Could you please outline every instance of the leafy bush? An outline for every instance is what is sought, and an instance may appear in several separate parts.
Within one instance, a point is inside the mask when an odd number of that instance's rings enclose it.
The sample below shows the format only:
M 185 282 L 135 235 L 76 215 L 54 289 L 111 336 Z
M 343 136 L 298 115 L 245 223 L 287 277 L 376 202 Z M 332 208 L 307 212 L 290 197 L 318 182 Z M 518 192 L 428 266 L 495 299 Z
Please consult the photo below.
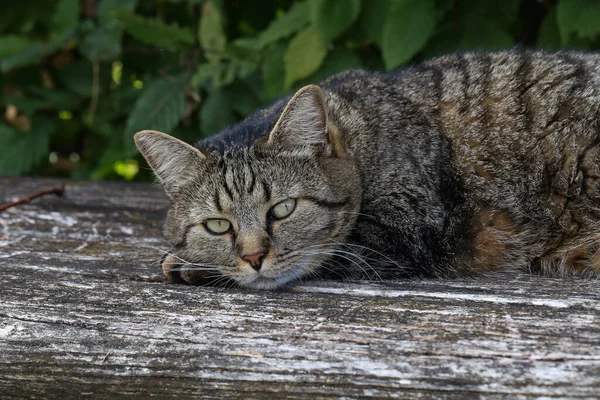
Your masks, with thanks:
M 0 175 L 36 174 L 91 179 L 150 179 L 147 168 L 138 169 L 140 158 L 131 139 L 135 130 L 158 129 L 192 142 L 237 121 L 276 98 L 308 82 L 316 81 L 341 70 L 358 67 L 387 70 L 458 49 L 495 49 L 519 45 L 531 47 L 595 49 L 599 47 L 600 1 L 591 0 L 510 0 L 496 1 L 466 0 L 155 0 L 4 0 L 0 20 L 0 81 L 3 118 L 0 122 Z

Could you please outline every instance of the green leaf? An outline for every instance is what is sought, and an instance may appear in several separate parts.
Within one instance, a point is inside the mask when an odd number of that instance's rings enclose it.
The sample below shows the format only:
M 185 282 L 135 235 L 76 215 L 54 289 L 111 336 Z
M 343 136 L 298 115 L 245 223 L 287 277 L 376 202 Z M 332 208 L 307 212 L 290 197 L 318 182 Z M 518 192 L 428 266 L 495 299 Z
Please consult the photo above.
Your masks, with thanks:
M 80 46 L 80 50 L 85 57 L 92 61 L 109 60 L 115 57 L 121 53 L 121 40 L 122 30 L 119 28 L 109 28 L 100 27 L 89 34 L 85 36 Z
M 486 16 L 474 14 L 469 14 L 463 23 L 464 29 L 460 44 L 460 49 L 478 49 L 493 50 L 506 48 L 514 45 L 514 40 L 512 37 L 499 22 Z
M 141 130 L 155 130 L 167 133 L 174 129 L 181 120 L 185 112 L 185 91 L 190 77 L 186 74 L 172 79 L 162 79 L 149 83 L 136 102 L 134 107 L 127 121 L 125 131 L 125 148 L 128 152 L 127 155 L 131 155 L 135 154 L 135 149 L 133 141 L 133 134 Z
M 286 46 L 284 43 L 275 43 L 269 47 L 264 59 L 262 67 L 263 92 L 262 97 L 265 99 L 274 99 L 284 94 L 285 90 L 285 85 L 284 78 L 285 74 L 284 65 L 284 57 Z
M 305 82 L 307 84 L 324 80 L 334 74 L 340 72 L 350 69 L 359 68 L 361 67 L 360 59 L 356 54 L 347 49 L 339 48 L 330 52 L 321 66 L 314 74 L 310 76 L 310 82 Z
M 114 164 L 120 160 L 128 158 L 123 147 L 123 141 L 114 140 L 110 140 L 106 143 L 100 140 L 91 141 L 94 146 L 98 148 L 96 155 L 98 159 L 95 167 L 91 174 L 90 178 L 96 180 L 104 180 L 110 178 L 114 173 Z
M 93 67 L 90 61 L 82 58 L 80 61 L 68 64 L 67 66 L 57 71 L 56 72 L 58 78 L 67 88 L 73 92 L 83 96 L 91 96 L 93 85 Z
M 202 14 L 199 25 L 199 37 L 200 43 L 204 51 L 206 59 L 213 63 L 218 63 L 221 59 L 226 46 L 227 40 L 223 29 L 221 13 L 214 2 L 209 0 L 202 6 Z
M 114 15 L 115 12 L 121 11 L 133 11 L 137 4 L 137 0 L 102 0 L 98 6 L 98 20 L 101 27 L 91 30 L 84 38 L 80 47 L 81 52 L 89 59 L 93 61 L 108 60 L 113 59 L 121 53 L 121 44 L 122 32 L 121 23 Z
M 73 31 L 71 29 L 58 39 L 45 43 L 35 42 L 29 47 L 25 48 L 21 51 L 4 57 L 0 59 L 0 71 L 7 72 L 20 67 L 40 63 L 43 58 L 61 48 L 71 36 Z
M 261 48 L 266 46 L 279 40 L 287 37 L 298 31 L 308 24 L 309 20 L 309 10 L 308 3 L 304 2 L 297 2 L 284 14 L 273 21 L 259 36 L 259 43 Z
M 50 119 L 42 116 L 36 116 L 32 122 L 32 129 L 27 132 L 22 132 L 0 122 L 0 175 L 17 176 L 27 172 L 40 163 L 48 156 L 49 150 L 49 138 L 51 133 L 54 129 L 54 124 Z
M 0 36 L 0 57 L 8 56 L 13 54 L 21 52 L 36 45 L 37 43 L 36 41 L 26 36 L 14 35 L 6 35 L 4 36 Z
M 505 29 L 509 28 L 514 23 L 518 21 L 519 17 L 519 12 L 521 5 L 521 0 L 503 0 L 499 2 L 481 2 L 481 0 L 468 0 L 463 6 L 468 7 L 471 12 L 464 13 L 466 14 L 471 14 L 473 13 L 486 16 L 491 19 L 495 20 L 499 24 Z
M 385 21 L 389 11 L 391 0 L 379 0 L 375 1 L 369 0 L 365 0 L 365 5 L 360 17 L 360 25 L 366 37 L 373 42 L 380 46 L 382 42 L 384 24 L 383 21 Z
M 146 19 L 133 14 L 132 12 L 120 10 L 114 13 L 115 17 L 122 22 L 124 29 L 135 38 L 147 44 L 163 48 L 167 50 L 172 51 L 188 48 L 194 45 L 194 37 L 192 31 L 186 27 L 180 27 L 174 24 L 168 25 L 157 19 Z
M 18 53 L 0 59 L 0 71 L 5 72 L 21 67 L 33 64 L 40 62 L 43 57 L 53 51 L 54 49 L 41 43 L 35 43 L 30 47 Z
M 221 64 L 202 63 L 196 66 L 196 71 L 192 77 L 191 82 L 191 86 L 196 89 L 197 89 L 204 83 L 208 81 L 212 81 L 213 85 L 218 86 L 221 80 L 225 67 Z
M 571 33 L 577 33 L 580 38 L 595 38 L 600 31 L 600 2 L 596 0 L 559 0 L 557 7 L 557 21 L 563 45 L 568 43 Z
M 436 21 L 435 9 L 433 0 L 396 0 L 391 3 L 389 12 L 385 22 L 382 41 L 382 48 L 383 58 L 387 69 L 390 70 L 408 61 L 423 48 L 434 32 Z
M 51 26 L 51 18 L 56 4 L 56 0 L 52 1 L 44 0 L 2 0 L 0 3 L 2 10 L 0 14 L 0 33 L 24 33 L 31 32 L 35 25 L 46 27 Z
M 556 49 L 560 48 L 561 43 L 561 39 L 560 34 L 557 23 L 557 15 L 556 8 L 552 8 L 550 12 L 546 15 L 540 27 L 537 40 L 537 46 L 546 49 Z
M 133 12 L 137 6 L 138 0 L 101 0 L 98 5 L 98 19 L 101 26 L 110 29 L 115 28 L 120 29 L 120 23 L 113 13 L 120 10 Z
M 290 88 L 295 81 L 309 76 L 319 68 L 327 54 L 327 50 L 326 45 L 313 27 L 309 26 L 294 36 L 291 40 L 285 52 L 284 57 L 285 78 L 284 85 L 286 89 Z
M 316 27 L 319 34 L 324 41 L 328 42 L 336 38 L 346 31 L 354 22 L 360 13 L 360 0 L 336 0 L 334 5 L 331 0 L 307 0 L 310 7 L 310 17 L 312 25 Z
M 456 0 L 435 0 L 436 18 L 438 22 L 442 21 L 446 15 L 452 11 L 456 6 Z M 492 5 L 497 6 L 502 5 L 496 2 Z M 510 2 L 511 0 L 505 1 Z M 515 1 L 521 1 L 517 0 Z
M 478 0 L 461 0 L 460 5 L 464 7 L 456 10 L 436 28 L 436 33 L 428 42 L 426 46 L 421 52 L 422 58 L 428 58 L 460 50 L 476 49 L 481 50 L 490 50 L 506 48 L 515 45 L 515 39 L 511 33 L 516 17 L 518 6 L 514 0 L 498 3 L 496 8 L 491 4 L 478 2 Z
M 28 87 L 27 92 L 36 97 L 45 100 L 44 108 L 49 108 L 62 106 L 65 108 L 71 108 L 73 101 L 77 96 L 67 91 L 59 90 L 55 88 L 47 88 L 40 86 L 36 86 L 34 87 Z
M 200 111 L 200 126 L 203 136 L 207 136 L 218 132 L 224 128 L 233 124 L 237 121 L 232 104 L 231 98 L 227 93 L 225 88 L 218 88 L 209 93 Z
M 238 80 L 226 88 L 230 99 L 232 109 L 237 113 L 245 117 L 246 116 L 252 113 L 262 105 L 259 99 L 253 91 L 250 86 L 242 81 Z
M 80 99 L 75 95 L 67 91 L 55 89 L 49 89 L 37 86 L 31 86 L 21 92 L 16 92 L 2 99 L 4 104 L 11 104 L 17 107 L 23 113 L 27 115 L 31 115 L 40 110 L 56 111 L 58 109 L 68 109 L 80 104 Z
M 65 45 L 68 41 L 72 39 L 75 33 L 75 29 L 69 29 L 61 34 L 44 43 L 40 42 L 30 41 L 28 47 L 25 39 L 21 36 L 10 35 L 0 38 L 0 45 L 5 44 L 7 48 L 0 47 L 0 56 L 4 52 L 8 53 L 0 58 L 0 71 L 7 72 L 21 67 L 40 63 L 44 57 L 56 51 Z
M 52 18 L 52 27 L 55 32 L 62 33 L 76 26 L 78 22 L 81 9 L 80 5 L 82 1 L 78 0 L 60 0 L 56 8 Z
M 3 99 L 3 104 L 7 104 L 14 105 L 22 114 L 30 115 L 34 113 L 38 110 L 46 106 L 46 101 L 44 100 L 27 96 L 23 93 L 15 93 Z
M 336 0 L 334 5 L 330 0 L 309 0 L 311 22 L 316 28 L 319 34 L 325 42 L 331 41 L 347 30 L 354 22 L 360 13 L 361 5 L 361 0 Z

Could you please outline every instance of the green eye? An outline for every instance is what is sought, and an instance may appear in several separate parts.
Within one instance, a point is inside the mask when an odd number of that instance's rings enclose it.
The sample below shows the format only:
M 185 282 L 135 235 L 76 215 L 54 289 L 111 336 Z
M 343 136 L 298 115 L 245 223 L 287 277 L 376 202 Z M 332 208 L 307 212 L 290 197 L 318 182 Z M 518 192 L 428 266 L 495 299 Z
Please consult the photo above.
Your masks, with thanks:
M 221 235 L 229 231 L 231 227 L 231 223 L 227 220 L 223 219 L 209 219 L 204 222 L 204 226 L 209 233 Z
M 288 199 L 281 202 L 272 207 L 270 211 L 271 215 L 276 219 L 282 219 L 287 217 L 294 211 L 296 204 L 296 199 Z

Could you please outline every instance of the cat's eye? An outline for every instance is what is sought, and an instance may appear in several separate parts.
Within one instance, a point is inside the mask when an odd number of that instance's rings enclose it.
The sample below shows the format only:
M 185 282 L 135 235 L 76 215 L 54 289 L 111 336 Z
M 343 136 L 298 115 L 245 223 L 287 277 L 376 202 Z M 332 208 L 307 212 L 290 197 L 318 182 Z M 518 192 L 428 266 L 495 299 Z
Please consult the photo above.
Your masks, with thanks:
M 204 222 L 205 227 L 209 233 L 221 235 L 227 233 L 231 228 L 231 222 L 227 220 L 223 219 L 209 219 Z
M 281 202 L 272 207 L 270 211 L 271 214 L 274 219 L 282 219 L 288 217 L 294 210 L 296 206 L 296 199 L 288 199 Z

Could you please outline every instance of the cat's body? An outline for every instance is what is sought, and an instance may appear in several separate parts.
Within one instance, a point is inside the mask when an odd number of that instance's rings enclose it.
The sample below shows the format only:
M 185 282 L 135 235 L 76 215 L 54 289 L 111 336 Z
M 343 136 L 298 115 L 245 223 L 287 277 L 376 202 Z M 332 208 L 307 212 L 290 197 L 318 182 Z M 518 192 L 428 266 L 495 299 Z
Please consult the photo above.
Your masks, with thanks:
M 174 139 L 148 131 L 138 134 L 136 141 L 174 202 L 165 228 L 177 257 L 168 257 L 162 268 L 172 278 L 177 270 L 184 281 L 193 282 L 208 275 L 224 275 L 248 287 L 274 288 L 309 274 L 378 278 L 409 276 L 446 276 L 491 271 L 509 267 L 531 267 L 547 273 L 600 272 L 600 140 L 600 55 L 570 52 L 551 53 L 512 51 L 448 55 L 402 71 L 386 74 L 351 71 L 334 76 L 318 86 L 310 86 L 219 135 L 199 143 L 197 154 Z M 231 230 L 213 238 L 199 233 L 190 240 L 190 232 L 209 218 L 220 218 L 231 223 Z M 270 209 L 288 198 L 292 214 L 270 220 Z M 201 266 L 185 268 L 184 261 Z M 256 261 L 244 256 L 258 254 Z

